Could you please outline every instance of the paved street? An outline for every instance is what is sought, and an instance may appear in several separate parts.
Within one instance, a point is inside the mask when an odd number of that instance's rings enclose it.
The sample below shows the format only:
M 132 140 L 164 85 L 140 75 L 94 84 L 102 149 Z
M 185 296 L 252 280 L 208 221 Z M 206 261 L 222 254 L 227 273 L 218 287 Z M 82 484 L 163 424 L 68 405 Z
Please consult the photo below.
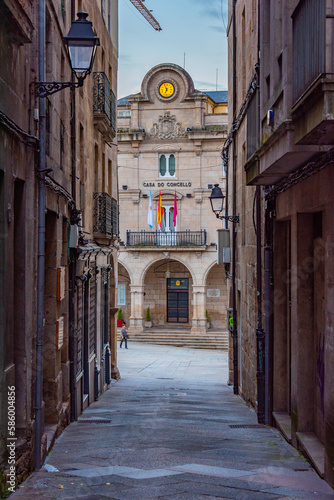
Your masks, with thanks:
M 86 410 L 78 422 L 72 423 L 57 441 L 47 460 L 46 468 L 30 476 L 14 496 L 26 499 L 111 499 L 124 500 L 169 499 L 176 500 L 215 499 L 262 500 L 290 498 L 299 499 L 333 499 L 334 495 L 328 484 L 321 480 L 308 463 L 280 435 L 277 430 L 256 425 L 256 415 L 227 385 L 227 353 L 223 351 L 197 350 L 135 343 L 129 340 L 129 350 L 119 349 L 119 366 L 122 378 L 112 384 L 109 390 Z

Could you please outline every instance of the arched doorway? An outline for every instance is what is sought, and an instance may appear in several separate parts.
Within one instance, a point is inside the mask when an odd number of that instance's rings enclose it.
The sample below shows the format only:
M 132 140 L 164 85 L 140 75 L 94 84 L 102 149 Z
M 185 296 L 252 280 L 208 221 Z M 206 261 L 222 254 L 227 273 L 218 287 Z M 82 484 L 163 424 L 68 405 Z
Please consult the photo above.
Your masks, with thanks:
M 226 318 L 228 303 L 228 294 L 224 267 L 216 264 L 214 264 L 209 271 L 206 280 L 206 309 L 210 318 L 211 328 L 219 329 L 223 329 L 227 328 Z
M 190 324 L 192 316 L 192 296 L 193 280 L 190 272 L 184 264 L 172 259 L 165 259 L 153 263 L 148 269 L 144 278 L 144 318 L 148 307 L 150 308 L 152 326 L 175 325 L 179 324 L 185 326 Z
M 131 313 L 131 300 L 130 281 L 130 277 L 128 272 L 126 268 L 118 261 L 118 275 L 117 304 L 118 310 L 122 309 L 123 318 L 127 324 L 129 324 L 129 320 Z

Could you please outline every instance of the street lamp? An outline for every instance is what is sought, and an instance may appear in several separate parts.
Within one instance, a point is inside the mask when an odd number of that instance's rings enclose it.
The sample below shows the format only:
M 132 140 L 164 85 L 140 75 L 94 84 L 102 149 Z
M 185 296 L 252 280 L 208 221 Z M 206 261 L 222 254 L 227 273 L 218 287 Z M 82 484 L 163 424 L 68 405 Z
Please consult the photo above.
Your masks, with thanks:
M 214 184 L 214 187 L 209 198 L 211 203 L 211 207 L 217 218 L 221 219 L 225 219 L 231 222 L 235 223 L 239 223 L 239 215 L 231 215 L 233 216 L 226 215 L 222 215 L 222 213 L 224 209 L 224 201 L 225 197 L 221 189 L 218 184 Z
M 35 82 L 35 93 L 36 97 L 45 97 L 68 87 L 73 90 L 78 87 L 82 87 L 84 80 L 91 72 L 94 61 L 97 46 L 100 45 L 99 39 L 94 33 L 91 22 L 87 20 L 88 14 L 85 12 L 79 12 L 77 20 L 73 21 L 68 35 L 63 37 L 63 39 L 67 47 L 72 71 L 77 79 L 77 82 Z

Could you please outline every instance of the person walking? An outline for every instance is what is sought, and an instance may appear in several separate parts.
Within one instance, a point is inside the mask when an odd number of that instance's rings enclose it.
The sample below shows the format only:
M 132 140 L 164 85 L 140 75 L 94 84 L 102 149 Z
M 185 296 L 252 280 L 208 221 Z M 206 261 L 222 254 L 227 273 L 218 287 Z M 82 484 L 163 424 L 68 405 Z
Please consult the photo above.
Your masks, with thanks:
M 123 341 L 125 341 L 125 347 L 127 350 L 127 341 L 128 337 L 126 327 L 126 325 L 124 321 L 122 323 L 121 333 L 121 337 L 120 348 L 122 348 Z

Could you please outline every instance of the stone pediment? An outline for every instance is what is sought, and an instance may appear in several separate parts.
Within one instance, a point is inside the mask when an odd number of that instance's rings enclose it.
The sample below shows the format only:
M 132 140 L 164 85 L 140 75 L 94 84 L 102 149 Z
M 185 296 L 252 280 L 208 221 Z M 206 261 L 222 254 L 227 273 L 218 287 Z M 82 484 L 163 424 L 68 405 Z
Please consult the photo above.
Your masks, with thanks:
M 174 139 L 180 137 L 185 137 L 185 130 L 180 123 L 176 122 L 176 116 L 170 114 L 170 111 L 165 111 L 164 115 L 160 115 L 158 123 L 154 123 L 148 134 L 147 134 L 149 138 L 158 139 Z

